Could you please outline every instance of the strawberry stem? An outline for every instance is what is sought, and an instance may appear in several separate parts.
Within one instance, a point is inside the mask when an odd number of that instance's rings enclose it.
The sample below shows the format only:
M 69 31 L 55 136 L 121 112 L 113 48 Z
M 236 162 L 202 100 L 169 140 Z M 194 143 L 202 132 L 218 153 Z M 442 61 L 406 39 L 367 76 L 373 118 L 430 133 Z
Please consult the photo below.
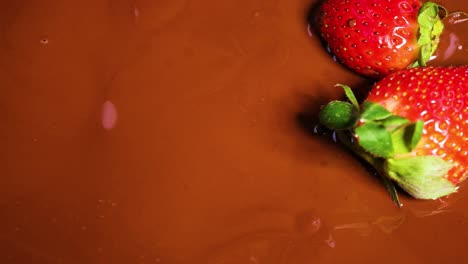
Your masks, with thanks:
M 359 114 L 356 108 L 351 103 L 340 101 L 332 101 L 323 108 L 320 113 L 320 122 L 330 129 L 335 130 L 341 130 L 353 128 L 356 124 L 358 122 Z
M 349 149 L 356 155 L 361 158 L 375 169 L 377 174 L 386 188 L 389 193 L 391 197 L 393 202 L 400 208 L 403 204 L 400 202 L 397 190 L 395 186 L 384 168 L 385 159 L 376 158 L 356 144 L 354 140 L 352 140 L 352 135 L 343 131 L 337 131 L 337 135 L 341 143 L 345 145 Z

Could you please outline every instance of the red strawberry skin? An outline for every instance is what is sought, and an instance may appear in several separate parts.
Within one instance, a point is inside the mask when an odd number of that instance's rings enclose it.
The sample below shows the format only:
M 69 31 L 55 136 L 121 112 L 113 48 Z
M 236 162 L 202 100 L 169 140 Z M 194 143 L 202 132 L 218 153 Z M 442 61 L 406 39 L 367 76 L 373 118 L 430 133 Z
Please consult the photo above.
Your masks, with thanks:
M 418 12 L 422 5 L 419 0 L 327 0 L 320 7 L 320 33 L 334 55 L 335 54 L 341 63 L 358 73 L 373 78 L 381 78 L 395 71 L 406 68 L 418 58 L 420 49 L 417 42 L 419 25 L 417 20 Z
M 435 155 L 453 164 L 453 168 L 444 176 L 455 185 L 467 178 L 468 158 L 468 65 L 459 67 L 426 67 L 403 70 L 388 76 L 377 83 L 371 90 L 366 100 L 383 106 L 392 113 L 406 118 L 412 121 L 420 120 L 424 121 L 424 128 L 421 141 L 412 152 L 416 155 Z

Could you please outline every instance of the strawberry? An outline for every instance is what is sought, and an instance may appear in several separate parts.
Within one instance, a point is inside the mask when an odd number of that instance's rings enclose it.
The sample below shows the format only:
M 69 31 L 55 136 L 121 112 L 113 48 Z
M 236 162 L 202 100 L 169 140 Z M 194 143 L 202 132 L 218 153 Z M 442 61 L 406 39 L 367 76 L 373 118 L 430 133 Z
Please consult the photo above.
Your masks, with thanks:
M 350 102 L 332 101 L 320 111 L 320 120 L 323 125 L 336 131 L 341 141 L 358 155 L 373 166 L 383 179 L 395 202 L 400 203 L 392 183 L 396 182 L 400 187 L 415 198 L 424 199 L 435 199 L 456 192 L 458 184 L 468 177 L 468 65 L 458 67 L 423 67 L 407 69 L 391 74 L 374 84 L 367 97 L 360 106 L 348 86 L 343 86 Z
M 347 67 L 364 76 L 379 79 L 395 71 L 403 69 L 409 66 L 424 66 L 436 49 L 444 26 L 439 15 L 440 10 L 446 11 L 443 7 L 431 2 L 423 4 L 418 0 L 325 0 L 319 10 L 319 28 L 322 38 L 328 45 L 329 51 L 336 55 L 339 61 Z

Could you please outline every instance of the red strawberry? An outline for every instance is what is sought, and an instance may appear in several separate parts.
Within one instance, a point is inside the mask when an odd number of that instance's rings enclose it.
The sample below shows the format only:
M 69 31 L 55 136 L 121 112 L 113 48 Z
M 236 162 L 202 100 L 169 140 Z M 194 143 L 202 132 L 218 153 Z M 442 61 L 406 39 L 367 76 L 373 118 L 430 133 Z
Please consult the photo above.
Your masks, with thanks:
M 320 7 L 319 14 L 320 18 L 320 32 L 331 52 L 335 54 L 339 61 L 351 69 L 362 75 L 374 78 L 381 78 L 395 71 L 406 68 L 411 65 L 418 66 L 424 66 L 436 49 L 444 26 L 439 16 L 439 10 L 443 8 L 433 2 L 428 2 L 423 5 L 419 0 L 326 0 Z
M 468 176 L 468 65 L 459 67 L 424 67 L 407 69 L 391 74 L 375 84 L 363 104 L 359 106 L 349 87 L 343 86 L 351 103 L 338 101 L 330 102 L 321 112 L 320 117 L 322 124 L 337 131 L 340 139 L 357 154 L 375 167 L 384 180 L 395 201 L 399 201 L 391 184 L 392 180 L 415 198 L 426 199 L 434 199 L 455 192 L 458 184 Z

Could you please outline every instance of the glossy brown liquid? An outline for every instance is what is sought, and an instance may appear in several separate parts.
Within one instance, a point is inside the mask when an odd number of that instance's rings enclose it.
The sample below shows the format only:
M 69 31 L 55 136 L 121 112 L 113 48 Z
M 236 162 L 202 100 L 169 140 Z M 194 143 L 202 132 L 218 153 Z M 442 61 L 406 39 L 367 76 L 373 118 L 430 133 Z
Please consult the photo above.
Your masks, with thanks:
M 320 44 L 315 33 L 311 38 L 307 32 L 307 16 L 315 0 L 196 1 L 188 0 L 130 0 L 44 1 L 1 1 L 0 6 L 0 147 L 0 252 L 0 263 L 160 263 L 179 264 L 296 263 L 467 263 L 465 239 L 468 234 L 468 185 L 462 184 L 459 193 L 437 201 L 418 201 L 403 195 L 404 208 L 400 209 L 393 205 L 384 187 L 356 159 L 327 137 L 313 135 L 313 120 L 321 104 L 341 96 L 341 90 L 332 86 L 338 82 L 361 88 L 367 82 L 333 61 Z M 451 62 L 440 57 L 432 63 L 468 63 L 468 50 L 456 50 L 456 60 Z M 465 1 L 441 1 L 450 10 L 468 10 Z

